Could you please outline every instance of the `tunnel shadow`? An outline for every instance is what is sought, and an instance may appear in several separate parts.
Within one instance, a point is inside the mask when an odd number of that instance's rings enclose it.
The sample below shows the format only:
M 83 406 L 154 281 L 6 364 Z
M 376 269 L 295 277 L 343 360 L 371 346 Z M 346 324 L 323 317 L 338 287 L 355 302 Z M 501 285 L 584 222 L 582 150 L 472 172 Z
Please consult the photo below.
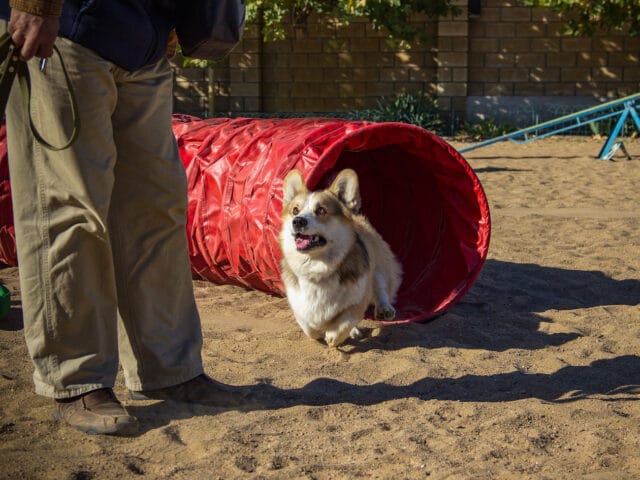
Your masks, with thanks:
M 541 330 L 541 324 L 553 322 L 543 313 L 552 310 L 574 310 L 617 305 L 636 305 L 640 303 L 640 281 L 635 279 L 615 280 L 599 271 L 572 270 L 531 264 L 514 263 L 490 259 L 486 261 L 482 273 L 470 291 L 447 313 L 426 323 L 385 326 L 368 330 L 366 338 L 350 346 L 349 352 L 361 352 L 373 349 L 396 350 L 414 346 L 429 348 L 447 347 L 483 349 L 493 351 L 504 351 L 512 348 L 525 349 L 540 349 L 550 346 L 559 346 L 582 336 L 581 332 L 548 333 Z

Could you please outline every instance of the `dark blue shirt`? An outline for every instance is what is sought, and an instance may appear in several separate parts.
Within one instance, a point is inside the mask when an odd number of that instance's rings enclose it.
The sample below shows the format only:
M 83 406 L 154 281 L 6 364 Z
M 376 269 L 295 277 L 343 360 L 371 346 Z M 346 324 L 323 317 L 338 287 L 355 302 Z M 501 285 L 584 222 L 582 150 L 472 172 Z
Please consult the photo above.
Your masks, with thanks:
M 175 10 L 178 0 L 65 0 L 60 20 L 60 35 L 94 51 L 105 59 L 127 70 L 132 71 L 156 62 L 166 54 L 168 34 L 174 27 Z M 8 19 L 10 11 L 9 0 L 0 0 L 0 17 Z

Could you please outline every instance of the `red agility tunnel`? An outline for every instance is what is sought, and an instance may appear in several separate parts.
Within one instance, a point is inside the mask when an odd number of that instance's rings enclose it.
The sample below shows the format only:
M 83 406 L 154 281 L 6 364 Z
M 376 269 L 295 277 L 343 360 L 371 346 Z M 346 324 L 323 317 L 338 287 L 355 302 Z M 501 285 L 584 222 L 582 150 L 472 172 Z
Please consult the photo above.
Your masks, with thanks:
M 391 323 L 426 321 L 448 310 L 467 292 L 479 275 L 487 255 L 490 235 L 489 207 L 479 180 L 464 158 L 443 140 L 421 128 L 401 123 L 372 123 L 319 118 L 285 119 L 221 118 L 200 120 L 193 117 L 175 115 L 173 126 L 188 177 L 189 199 L 187 231 L 194 276 L 217 283 L 239 285 L 280 295 L 284 292 L 279 273 L 278 234 L 281 226 L 282 182 L 287 173 L 294 168 L 302 171 L 310 189 L 327 187 L 339 171 L 349 166 L 359 174 L 363 212 L 389 244 L 402 263 L 404 274 L 396 305 L 398 319 Z
M 9 177 L 9 171 L 7 149 L 6 128 L 3 122 L 0 126 L 0 262 L 12 266 L 17 266 L 17 256 L 15 238 L 15 231 L 13 217 L 11 197 L 11 187 Z

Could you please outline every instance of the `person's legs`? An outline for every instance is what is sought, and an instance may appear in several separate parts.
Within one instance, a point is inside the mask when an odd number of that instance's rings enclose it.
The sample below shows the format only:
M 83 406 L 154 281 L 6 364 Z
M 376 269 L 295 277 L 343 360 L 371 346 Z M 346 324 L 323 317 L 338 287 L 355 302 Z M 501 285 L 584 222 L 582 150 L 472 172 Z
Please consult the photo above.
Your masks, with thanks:
M 54 417 L 84 432 L 104 434 L 128 434 L 136 429 L 136 419 L 128 414 L 112 392 L 118 366 L 117 335 L 117 298 L 110 242 L 107 232 L 107 218 L 113 182 L 113 168 L 116 158 L 110 119 L 116 98 L 116 91 L 109 65 L 91 52 L 65 40 L 59 40 L 58 44 L 72 79 L 78 103 L 82 132 L 72 147 L 59 152 L 49 151 L 37 143 L 30 131 L 29 120 L 17 85 L 13 90 L 7 109 L 8 148 L 26 343 L 35 368 L 34 379 L 36 393 L 57 399 Z M 36 60 L 29 62 L 32 95 L 31 116 L 36 127 L 51 144 L 62 145 L 71 130 L 71 112 L 59 59 L 53 58 L 41 73 Z
M 116 92 L 109 65 L 87 50 L 60 39 L 58 43 L 72 79 L 78 102 L 82 124 L 80 136 L 71 148 L 58 152 L 48 150 L 37 144 L 30 132 L 17 83 L 13 89 L 7 112 L 8 148 L 26 341 L 35 366 L 34 381 L 37 394 L 60 399 L 73 397 L 90 391 L 113 386 L 118 366 L 117 343 L 117 299 L 107 222 L 116 154 L 112 136 L 110 116 L 116 102 Z M 29 62 L 32 93 L 31 115 L 38 130 L 51 142 L 61 144 L 69 134 L 71 114 L 64 79 L 58 59 L 54 55 L 43 72 L 39 71 L 37 58 Z
M 171 125 L 172 103 L 172 72 L 164 59 L 157 64 L 133 73 L 116 70 L 115 75 L 118 91 L 118 104 L 113 116 L 114 134 L 118 155 L 109 221 L 118 289 L 120 317 L 120 357 L 131 399 L 158 399 L 221 406 L 236 406 L 247 403 L 250 389 L 232 387 L 215 381 L 203 374 L 201 355 L 202 341 L 201 327 L 194 296 L 186 232 L 187 187 L 185 170 L 180 159 Z
M 186 232 L 187 187 L 185 170 L 180 159 L 171 125 L 172 97 L 172 72 L 164 59 L 157 64 L 132 73 L 116 69 L 114 73 L 118 90 L 118 104 L 113 116 L 114 136 L 118 153 L 109 222 L 109 228 L 113 249 L 121 322 L 119 326 L 120 357 L 131 399 L 158 399 L 221 406 L 238 406 L 247 402 L 248 390 L 222 384 L 204 376 L 201 357 L 202 339 L 201 327 L 194 296 Z
M 202 338 L 200 320 L 195 302 L 186 234 L 187 185 L 185 171 L 180 159 L 171 125 L 173 76 L 167 61 L 163 61 L 135 72 L 127 72 L 117 68 L 113 71 L 117 87 L 118 103 L 113 114 L 113 134 L 118 153 L 109 221 L 109 230 L 113 248 L 120 316 L 120 360 L 124 370 L 127 386 L 133 390 L 149 390 L 178 384 L 194 378 L 203 372 L 201 356 Z
M 13 90 L 7 110 L 8 144 L 26 340 L 35 368 L 34 379 L 37 393 L 58 399 L 56 416 L 79 429 L 99 433 L 121 433 L 133 420 L 110 392 L 118 368 L 118 348 L 128 387 L 155 394 L 165 386 L 178 386 L 164 398 L 229 405 L 238 403 L 239 392 L 202 376 L 200 324 L 193 295 L 185 228 L 186 200 L 186 177 L 178 156 L 171 127 L 171 74 L 165 62 L 132 75 L 120 70 L 88 50 L 63 38 L 56 41 L 71 77 L 80 110 L 81 134 L 71 148 L 60 152 L 48 151 L 34 141 L 17 87 Z M 56 57 L 49 60 L 43 73 L 39 71 L 37 59 L 30 62 L 33 122 L 49 142 L 62 145 L 71 130 L 71 115 L 64 78 Z M 118 308 L 122 317 L 118 326 Z

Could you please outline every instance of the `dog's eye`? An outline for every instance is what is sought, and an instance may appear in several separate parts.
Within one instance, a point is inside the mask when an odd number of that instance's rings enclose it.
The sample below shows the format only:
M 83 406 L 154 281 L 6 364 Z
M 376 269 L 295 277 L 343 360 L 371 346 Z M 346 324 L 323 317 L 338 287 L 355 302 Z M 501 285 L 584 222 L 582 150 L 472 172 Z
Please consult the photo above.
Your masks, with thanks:
M 325 208 L 321 206 L 318 206 L 315 211 L 315 213 L 317 216 L 321 216 L 326 214 L 327 212 Z
M 298 215 L 300 211 L 298 207 L 293 207 L 292 212 L 293 215 Z

